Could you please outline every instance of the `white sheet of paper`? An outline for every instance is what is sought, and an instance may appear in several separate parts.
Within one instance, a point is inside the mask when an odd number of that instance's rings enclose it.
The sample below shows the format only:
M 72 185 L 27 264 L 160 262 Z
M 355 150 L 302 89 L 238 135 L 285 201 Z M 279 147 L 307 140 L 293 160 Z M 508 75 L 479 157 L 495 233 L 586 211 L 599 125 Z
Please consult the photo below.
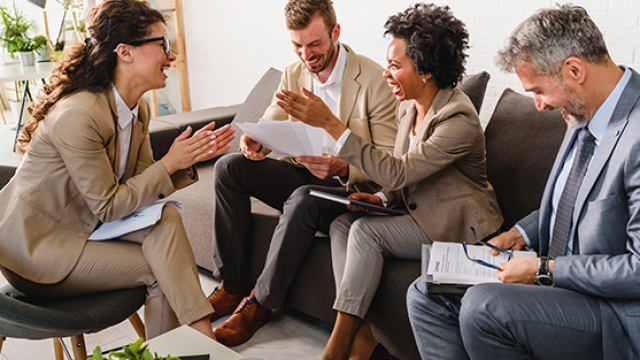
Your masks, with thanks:
M 126 234 L 154 225 L 160 219 L 164 206 L 174 206 L 180 209 L 181 207 L 179 203 L 175 201 L 167 200 L 152 204 L 138 210 L 127 216 L 115 221 L 101 224 L 91 235 L 88 240 L 96 241 L 113 239 Z
M 427 271 L 427 274 L 433 276 L 433 281 L 440 283 L 467 284 L 471 285 L 480 283 L 491 282 L 500 282 L 497 277 L 497 270 L 481 265 L 469 260 L 465 255 L 462 244 L 458 243 L 434 242 L 431 248 L 430 259 Z M 490 249 L 485 246 L 473 246 L 467 246 L 469 256 L 474 259 L 478 259 L 496 265 L 500 263 L 506 263 L 508 259 L 507 255 L 501 254 L 495 256 L 490 254 Z M 516 251 L 513 257 L 526 256 L 536 257 L 536 253 L 524 251 Z
M 313 156 L 321 156 L 323 149 L 323 134 L 326 132 L 320 128 L 310 126 L 300 122 L 281 121 L 277 121 L 265 119 L 260 119 L 258 123 L 239 123 L 237 124 L 244 133 L 264 146 L 278 153 L 295 157 L 304 155 Z

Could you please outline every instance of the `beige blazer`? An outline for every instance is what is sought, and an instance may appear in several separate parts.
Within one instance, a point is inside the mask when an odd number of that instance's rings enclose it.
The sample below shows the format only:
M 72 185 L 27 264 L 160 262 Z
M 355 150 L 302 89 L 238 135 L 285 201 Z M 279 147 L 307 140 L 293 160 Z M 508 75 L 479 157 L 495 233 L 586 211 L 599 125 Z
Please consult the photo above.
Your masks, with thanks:
M 28 151 L 13 178 L 0 193 L 0 265 L 29 280 L 40 283 L 56 283 L 68 275 L 80 256 L 88 237 L 100 222 L 111 222 L 170 194 L 180 187 L 185 186 L 197 180 L 188 177 L 186 171 L 179 171 L 170 177 L 161 163 L 154 163 L 148 135 L 149 111 L 146 101 L 141 98 L 138 121 L 133 125 L 129 159 L 123 179 L 119 184 L 116 173 L 121 160 L 118 149 L 117 112 L 113 93 L 111 89 L 101 93 L 79 92 L 59 101 L 39 124 Z
M 485 137 L 476 112 L 468 97 L 456 88 L 440 89 L 419 129 L 413 144 L 408 151 L 409 135 L 415 122 L 416 110 L 414 100 L 401 102 L 395 115 L 399 121 L 399 130 L 394 149 L 394 156 L 371 148 L 364 140 L 352 133 L 347 139 L 337 156 L 341 159 L 362 169 L 371 179 L 384 186 L 390 205 L 401 201 L 432 241 L 466 242 L 475 243 L 469 227 L 475 227 L 479 237 L 485 237 L 498 230 L 503 221 L 494 191 L 486 177 Z
M 359 136 L 379 149 L 391 153 L 397 131 L 397 125 L 393 114 L 398 103 L 382 75 L 383 69 L 379 64 L 364 56 L 356 54 L 350 47 L 342 44 L 348 50 L 348 57 L 345 71 L 343 76 L 338 103 L 338 118 L 350 129 Z M 299 61 L 287 67 L 284 71 L 277 92 L 286 89 L 302 95 L 302 87 L 313 92 L 313 81 L 303 62 Z M 288 116 L 276 103 L 275 95 L 271 104 L 266 110 L 263 116 L 265 119 L 299 121 L 298 119 Z M 350 165 L 348 179 L 342 179 L 344 184 L 350 189 L 352 185 L 371 181 L 358 169 Z

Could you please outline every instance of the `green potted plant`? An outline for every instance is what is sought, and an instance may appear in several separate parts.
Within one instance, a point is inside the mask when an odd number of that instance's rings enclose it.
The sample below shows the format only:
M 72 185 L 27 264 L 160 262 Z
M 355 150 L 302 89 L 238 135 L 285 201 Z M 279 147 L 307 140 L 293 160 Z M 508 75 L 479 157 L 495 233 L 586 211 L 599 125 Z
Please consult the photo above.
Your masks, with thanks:
M 143 345 L 143 339 L 141 338 L 134 343 L 124 346 L 122 351 L 117 352 L 113 351 L 109 353 L 108 357 L 104 357 L 99 346 L 95 348 L 92 355 L 87 360 L 162 360 L 180 360 L 180 357 L 173 357 L 169 355 L 165 358 L 161 357 L 156 353 L 153 354 L 148 350 L 147 345 Z
M 48 43 L 48 39 L 42 35 L 38 35 L 33 38 L 34 50 L 37 54 L 35 60 L 39 62 L 45 61 L 49 61 L 50 56 L 51 52 L 51 49 Z
M 35 61 L 35 56 L 34 52 L 36 49 L 36 44 L 34 39 L 26 37 L 18 37 L 17 36 L 10 38 L 4 38 L 3 40 L 7 46 L 7 49 L 13 58 L 15 52 L 19 54 L 22 66 L 33 66 Z

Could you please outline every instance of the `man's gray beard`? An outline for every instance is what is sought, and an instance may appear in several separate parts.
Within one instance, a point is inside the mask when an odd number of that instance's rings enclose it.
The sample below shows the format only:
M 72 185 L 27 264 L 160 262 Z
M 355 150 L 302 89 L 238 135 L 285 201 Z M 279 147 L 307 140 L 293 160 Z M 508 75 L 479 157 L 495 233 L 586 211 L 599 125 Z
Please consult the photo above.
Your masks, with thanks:
M 568 126 L 574 129 L 579 129 L 585 127 L 588 123 L 588 121 L 584 120 L 582 121 L 572 115 L 566 114 L 565 122 L 566 121 L 568 125 Z

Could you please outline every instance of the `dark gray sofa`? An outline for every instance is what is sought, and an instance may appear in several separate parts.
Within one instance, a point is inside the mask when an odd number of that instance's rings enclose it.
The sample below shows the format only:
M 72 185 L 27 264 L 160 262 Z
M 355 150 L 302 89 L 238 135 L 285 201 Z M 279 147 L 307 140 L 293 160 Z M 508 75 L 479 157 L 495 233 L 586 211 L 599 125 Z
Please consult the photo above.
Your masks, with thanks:
M 487 143 L 488 177 L 494 186 L 505 220 L 504 229 L 511 227 L 515 221 L 538 207 L 547 177 L 563 136 L 565 125 L 558 111 L 541 113 L 536 111 L 532 99 L 507 89 L 498 102 L 486 130 Z M 420 275 L 420 262 L 389 259 L 385 263 L 383 275 L 370 312 L 375 336 L 396 356 L 402 359 L 419 359 L 407 316 L 405 296 L 409 284 Z M 158 160 L 165 154 L 174 138 L 189 125 L 197 129 L 214 120 L 219 127 L 230 122 L 256 121 L 268 105 L 279 81 L 279 70 L 270 69 L 256 85 L 243 104 L 237 106 L 221 107 L 162 117 L 151 121 L 150 132 L 154 155 Z M 285 306 L 292 308 L 331 324 L 335 322 L 335 312 L 331 308 L 335 294 L 331 263 L 329 238 L 319 234 L 286 297 Z M 213 272 L 215 268 L 212 259 L 212 215 L 213 211 L 212 180 L 214 160 L 199 165 L 200 182 L 170 196 L 184 204 L 183 220 L 199 266 Z M 253 220 L 253 242 L 250 265 L 251 280 L 255 281 L 263 267 L 272 233 L 277 223 L 280 213 L 255 199 L 252 204 Z M 476 76 L 466 78 L 460 86 L 472 99 L 477 108 L 481 106 L 489 74 L 483 73 Z M 0 167 L 0 188 L 13 174 L 14 168 Z M 231 150 L 237 149 L 237 140 Z
M 558 112 L 538 113 L 530 97 L 523 96 L 508 89 L 500 99 L 487 129 L 488 176 L 496 188 L 497 196 L 505 214 L 505 229 L 511 227 L 514 222 L 538 206 L 547 176 L 550 171 L 554 157 L 562 139 L 564 123 Z M 415 359 L 419 358 L 408 320 L 405 299 L 406 291 L 411 282 L 420 275 L 420 261 L 386 260 L 381 282 L 371 307 L 371 318 L 374 334 L 394 355 L 404 359 Z M 256 122 L 269 104 L 280 79 L 281 72 L 270 68 L 256 85 L 242 105 L 209 109 L 191 113 L 189 120 L 183 115 L 165 116 L 152 122 L 151 135 L 155 156 L 160 158 L 178 132 L 176 128 L 184 129 L 189 125 L 198 128 L 214 119 L 219 127 L 229 122 Z M 335 295 L 331 263 L 329 239 L 319 233 L 285 299 L 285 305 L 333 325 L 336 313 L 331 308 Z M 199 266 L 211 271 L 216 271 L 212 259 L 212 169 L 214 161 L 200 165 L 200 182 L 171 196 L 185 204 L 183 218 Z M 271 236 L 278 220 L 279 212 L 254 199 L 252 203 L 253 221 L 253 242 L 249 272 L 253 283 L 263 268 Z M 483 73 L 465 78 L 460 86 L 470 97 L 479 111 L 490 75 Z M 230 151 L 237 151 L 237 140 Z

